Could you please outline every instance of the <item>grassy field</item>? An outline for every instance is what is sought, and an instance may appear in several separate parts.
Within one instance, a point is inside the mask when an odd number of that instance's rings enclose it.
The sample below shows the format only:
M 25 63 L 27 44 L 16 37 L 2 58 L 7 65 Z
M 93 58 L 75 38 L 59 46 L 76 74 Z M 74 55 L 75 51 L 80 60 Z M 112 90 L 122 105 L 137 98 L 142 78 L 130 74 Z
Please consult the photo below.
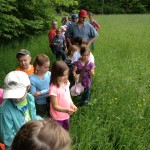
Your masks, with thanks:
M 95 57 L 96 68 L 95 69 L 96 74 L 93 81 L 91 92 L 91 100 L 90 104 L 79 108 L 78 112 L 71 117 L 70 131 L 73 141 L 73 150 L 146 150 L 150 149 L 150 15 L 106 15 L 101 16 L 95 16 L 95 19 L 101 24 L 101 28 L 98 39 L 95 42 L 95 50 L 93 53 Z M 52 63 L 54 58 L 50 51 L 48 44 L 47 33 L 44 33 L 40 36 L 34 37 L 28 41 L 18 42 L 2 47 L 1 45 L 0 56 L 0 65 L 1 69 L 0 74 L 1 75 L 0 84 L 2 87 L 4 77 L 9 71 L 14 70 L 17 66 L 17 62 L 15 56 L 16 52 L 21 48 L 27 48 L 31 53 L 33 57 L 40 53 L 45 53 L 49 55 Z M 76 104 L 77 99 L 74 100 Z

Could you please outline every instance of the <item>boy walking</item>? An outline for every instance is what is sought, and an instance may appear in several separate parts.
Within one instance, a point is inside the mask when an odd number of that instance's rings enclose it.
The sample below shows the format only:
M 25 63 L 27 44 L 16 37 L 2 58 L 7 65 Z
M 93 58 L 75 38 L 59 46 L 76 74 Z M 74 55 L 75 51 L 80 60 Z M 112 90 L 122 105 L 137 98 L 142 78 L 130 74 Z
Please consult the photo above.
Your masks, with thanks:
M 4 143 L 7 147 L 10 147 L 13 139 L 16 134 L 22 125 L 31 120 L 39 120 L 43 119 L 39 116 L 36 116 L 36 112 L 34 98 L 32 95 L 27 93 L 30 87 L 30 82 L 29 78 L 27 74 L 21 71 L 12 71 L 6 75 L 4 82 L 5 86 L 3 96 L 4 101 L 0 106 L 0 142 Z

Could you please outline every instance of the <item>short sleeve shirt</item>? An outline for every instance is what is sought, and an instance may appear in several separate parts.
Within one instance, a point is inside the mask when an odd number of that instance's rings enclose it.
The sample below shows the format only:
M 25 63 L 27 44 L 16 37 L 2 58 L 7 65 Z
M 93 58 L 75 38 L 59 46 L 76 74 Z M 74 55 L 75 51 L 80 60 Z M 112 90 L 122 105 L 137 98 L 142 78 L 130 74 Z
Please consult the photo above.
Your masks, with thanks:
M 72 59 L 72 63 L 73 63 L 79 59 L 80 59 L 81 56 L 80 51 L 76 51 L 73 55 Z M 93 63 L 94 63 L 94 57 L 92 53 L 90 51 L 90 55 L 88 60 Z
M 89 87 L 88 88 L 91 86 L 92 80 L 90 73 L 90 69 L 91 71 L 94 67 L 94 64 L 91 62 L 89 62 L 86 67 L 84 73 L 82 77 L 82 84 L 85 88 Z M 79 60 L 75 62 L 75 66 L 77 67 L 77 73 L 80 74 L 84 66 L 81 62 L 80 60 Z
M 78 23 L 74 23 L 69 26 L 67 30 L 65 36 L 67 37 L 71 37 L 72 39 L 72 41 L 73 43 L 76 37 L 81 37 L 85 39 L 86 41 L 90 41 L 91 39 L 96 37 L 97 35 L 98 37 L 98 33 L 97 32 L 91 24 L 87 22 L 84 22 L 84 25 L 80 28 L 78 27 Z
M 16 69 L 18 71 L 22 71 L 26 73 L 28 75 L 30 75 L 34 73 L 34 68 L 32 64 L 31 67 L 29 70 L 24 70 L 21 66 Z
M 70 85 L 69 80 L 68 83 L 64 86 L 57 87 L 56 85 L 51 84 L 49 92 L 49 95 L 52 95 L 57 97 L 57 104 L 62 107 L 65 108 L 69 109 L 70 107 L 71 99 L 69 87 Z M 53 119 L 54 118 L 56 120 L 65 120 L 69 118 L 69 114 L 68 113 L 56 111 L 53 107 L 51 101 L 50 103 L 50 113 Z

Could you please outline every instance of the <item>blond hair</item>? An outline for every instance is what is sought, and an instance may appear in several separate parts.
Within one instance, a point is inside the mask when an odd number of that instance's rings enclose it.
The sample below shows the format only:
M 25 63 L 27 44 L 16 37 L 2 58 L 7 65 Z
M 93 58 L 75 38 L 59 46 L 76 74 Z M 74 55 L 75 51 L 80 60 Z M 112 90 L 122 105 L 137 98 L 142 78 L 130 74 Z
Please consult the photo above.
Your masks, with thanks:
M 38 120 L 30 121 L 21 127 L 21 128 L 16 135 L 13 141 L 11 148 L 11 150 L 70 150 L 71 148 L 71 139 L 68 132 L 60 126 L 54 121 L 50 119 L 48 120 Z

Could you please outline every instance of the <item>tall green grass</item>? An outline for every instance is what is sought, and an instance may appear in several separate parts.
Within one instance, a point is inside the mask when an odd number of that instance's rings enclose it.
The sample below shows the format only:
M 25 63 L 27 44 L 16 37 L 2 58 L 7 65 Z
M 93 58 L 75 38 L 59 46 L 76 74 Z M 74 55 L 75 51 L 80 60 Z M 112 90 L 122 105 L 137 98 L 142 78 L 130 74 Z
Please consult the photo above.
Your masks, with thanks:
M 80 108 L 77 114 L 74 115 L 71 119 L 71 133 L 73 137 L 73 150 L 107 150 L 117 149 L 126 150 L 131 149 L 138 150 L 142 150 L 150 149 L 150 109 L 150 56 L 150 15 L 109 15 L 107 16 L 95 16 L 96 20 L 101 24 L 101 28 L 98 39 L 95 42 L 96 47 L 94 54 L 96 62 L 96 66 L 95 70 L 96 74 L 94 78 L 91 93 L 91 104 L 87 106 Z
M 70 131 L 73 141 L 73 150 L 112 150 L 116 149 L 123 150 L 146 150 L 150 149 L 150 100 L 150 34 L 150 15 L 104 15 L 102 16 L 95 16 L 95 18 L 101 25 L 101 30 L 99 31 L 99 35 L 95 42 L 95 50 L 93 53 L 95 57 L 95 62 L 96 66 L 95 70 L 96 74 L 93 78 L 93 82 L 91 90 L 91 100 L 89 105 L 78 108 L 78 112 L 71 117 L 70 127 Z M 2 87 L 4 77 L 8 72 L 15 69 L 18 65 L 15 56 L 16 52 L 21 48 L 27 48 L 31 53 L 33 58 L 40 53 L 46 53 L 50 58 L 52 63 L 54 61 L 54 57 L 51 52 L 48 43 L 47 33 L 43 33 L 43 35 L 34 37 L 29 40 L 23 41 L 19 43 L 10 44 L 4 47 L 1 47 L 0 56 L 0 65 L 1 69 L 0 74 L 1 75 L 0 84 Z M 74 100 L 76 104 L 78 98 Z

